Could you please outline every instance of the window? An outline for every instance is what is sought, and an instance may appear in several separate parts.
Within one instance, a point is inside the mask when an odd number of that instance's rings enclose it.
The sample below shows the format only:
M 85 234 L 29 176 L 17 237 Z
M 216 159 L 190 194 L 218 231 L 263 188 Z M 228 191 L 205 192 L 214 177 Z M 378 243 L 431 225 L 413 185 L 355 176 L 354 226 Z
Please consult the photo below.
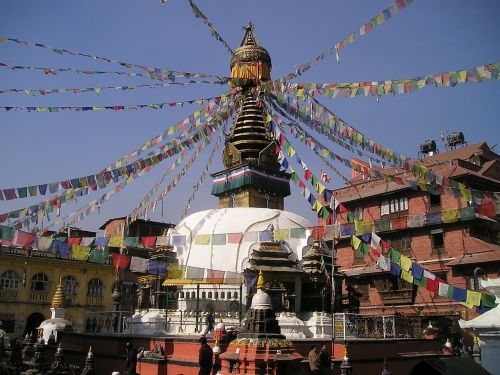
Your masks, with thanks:
M 34 291 L 47 292 L 49 288 L 49 281 L 47 276 L 43 273 L 37 273 L 32 277 L 31 282 L 31 291 Z
M 214 292 L 214 298 L 217 299 L 219 298 L 219 293 L 218 292 Z
M 381 203 L 381 216 L 385 216 L 390 214 L 389 200 L 383 200 Z
M 205 299 L 206 297 L 206 293 L 207 292 L 203 291 L 201 297 L 201 298 Z
M 103 294 L 103 290 L 104 288 L 102 283 L 100 279 L 94 278 L 95 279 L 91 279 L 88 283 L 88 296 L 102 296 Z
M 476 267 L 472 272 L 469 272 L 465 273 L 466 282 L 467 286 L 467 289 L 472 290 L 480 290 L 481 288 L 481 281 L 485 279 L 486 277 L 485 271 L 480 267 Z
M 392 276 L 385 277 L 375 280 L 375 285 L 379 293 L 383 303 L 386 305 L 404 304 L 413 303 L 414 297 L 414 288 L 413 284 L 407 282 L 399 278 Z
M 405 197 L 393 198 L 389 200 L 381 200 L 381 218 L 387 215 L 394 216 L 404 216 L 408 214 L 408 199 L 405 195 Z
M 225 299 L 225 292 L 221 292 L 221 299 Z
M 185 297 L 184 298 L 185 294 L 184 292 L 180 292 L 179 294 L 179 298 L 184 299 Z
M 12 270 L 3 273 L 0 279 L 0 289 L 8 289 L 13 290 L 18 289 L 19 279 L 19 278 L 16 272 Z
M 435 230 L 431 230 L 430 232 L 432 251 L 433 254 L 440 255 L 444 250 L 444 234 L 442 229 L 437 229 Z
M 409 252 L 411 249 L 411 237 L 410 235 L 406 233 L 401 233 L 403 234 L 398 234 L 398 235 L 391 238 L 387 239 L 387 243 L 393 247 L 400 252 Z
M 63 290 L 65 295 L 75 295 L 77 294 L 77 290 L 78 284 L 76 280 L 73 276 L 68 275 L 62 278 Z
M 360 206 L 356 207 L 355 206 L 353 213 L 354 211 L 354 219 L 359 221 L 363 220 L 363 208 Z
M 208 292 L 208 298 L 211 299 L 212 299 L 212 292 Z
M 234 292 L 233 294 L 233 298 L 236 299 L 238 298 L 238 292 Z
M 429 197 L 429 202 L 430 206 L 441 206 L 441 197 L 440 195 L 430 194 Z
M 193 290 L 193 292 L 191 292 L 191 298 L 194 299 L 196 298 L 196 294 Z

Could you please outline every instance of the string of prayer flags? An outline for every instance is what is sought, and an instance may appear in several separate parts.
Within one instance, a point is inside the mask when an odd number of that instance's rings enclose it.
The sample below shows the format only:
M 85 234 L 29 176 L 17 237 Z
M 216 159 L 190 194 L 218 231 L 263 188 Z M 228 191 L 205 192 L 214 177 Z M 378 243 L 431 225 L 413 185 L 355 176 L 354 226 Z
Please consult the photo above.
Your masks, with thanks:
M 115 186 L 112 190 L 107 192 L 98 200 L 92 201 L 83 207 L 73 213 L 66 216 L 51 223 L 48 227 L 65 222 L 69 219 L 72 219 L 68 222 L 72 225 L 82 220 L 87 216 L 96 211 L 96 209 L 109 200 L 112 195 L 122 190 L 126 186 L 134 181 L 134 178 L 138 177 L 147 172 L 150 172 L 153 166 L 157 165 L 161 160 L 157 159 L 155 163 L 150 165 L 146 165 L 144 169 L 121 169 L 126 174 L 131 173 L 127 178 Z M 23 209 L 8 213 L 8 216 L 13 215 L 17 212 L 33 218 L 47 216 L 55 208 L 59 208 L 61 205 L 77 199 L 77 197 L 88 193 L 88 189 L 84 190 L 80 189 L 76 191 L 83 193 L 75 195 L 75 190 L 71 189 L 60 196 L 42 202 L 37 205 L 27 207 Z M 196 142 L 212 133 L 212 128 L 210 127 L 207 129 L 203 129 L 196 133 L 191 139 L 183 142 L 181 148 L 179 146 L 164 154 L 167 157 L 172 156 L 186 148 L 191 148 Z M 21 222 L 27 226 L 26 220 Z M 118 180 L 115 175 L 116 182 Z
M 77 94 L 92 92 L 93 93 L 100 94 L 103 90 L 124 91 L 134 90 L 144 88 L 170 87 L 175 85 L 184 87 L 199 84 L 226 84 L 226 81 L 218 80 L 202 80 L 200 81 L 177 82 L 161 83 L 156 83 L 132 85 L 112 86 L 106 86 L 82 88 L 65 88 L 43 89 L 19 89 L 15 88 L 5 89 L 0 89 L 0 94 L 13 92 L 14 93 L 21 93 L 32 96 L 42 95 L 43 96 L 56 93 L 60 94 L 64 93 Z
M 157 202 L 161 201 L 164 197 L 174 189 L 204 149 L 207 144 L 211 142 L 212 135 L 216 130 L 221 125 L 217 123 L 208 128 L 207 141 L 200 144 L 192 156 L 184 166 L 180 172 L 176 175 L 171 183 L 151 202 L 146 206 L 152 196 L 159 188 L 165 177 L 170 173 L 171 169 L 167 170 L 159 181 L 158 180 L 148 194 L 144 197 L 136 208 L 131 212 L 129 216 L 132 222 L 139 218 L 144 217 L 150 212 L 154 212 Z M 224 131 L 221 131 L 219 137 Z
M 188 213 L 191 206 L 191 202 L 194 200 L 196 193 L 202 185 L 205 179 L 209 172 L 209 170 L 213 163 L 213 159 L 215 155 L 216 151 L 218 151 L 220 147 L 222 140 L 222 135 L 226 133 L 226 126 L 224 126 L 223 130 L 222 130 L 212 151 L 208 159 L 207 164 L 204 169 L 197 182 L 193 186 L 193 192 L 187 201 L 185 209 L 181 217 L 181 221 L 185 217 L 186 217 Z
M 177 106 L 182 106 L 185 104 L 202 104 L 211 100 L 217 99 L 220 100 L 220 97 L 211 97 L 207 98 L 203 98 L 174 102 L 168 102 L 144 104 L 122 105 L 104 105 L 82 106 L 0 106 L 0 110 L 3 110 L 7 112 L 16 111 L 41 112 L 47 112 L 74 111 L 79 112 L 96 111 L 109 110 L 116 111 L 146 109 L 156 109 L 154 110 L 170 108 Z
M 210 28 L 211 34 L 215 39 L 222 43 L 227 50 L 232 54 L 233 56 L 234 52 L 232 49 L 225 41 L 216 30 L 206 15 L 205 16 L 192 0 L 188 0 L 189 3 L 191 7 L 193 13 L 196 18 L 201 18 L 203 22 L 204 23 Z
M 286 93 L 293 93 L 300 98 L 306 93 L 311 96 L 321 95 L 332 98 L 342 97 L 345 98 L 352 98 L 360 96 L 372 96 L 379 97 L 383 95 L 410 94 L 429 86 L 436 87 L 454 87 L 461 84 L 481 82 L 485 80 L 496 79 L 500 79 L 500 62 L 496 62 L 489 64 L 483 65 L 457 71 L 453 71 L 404 79 L 389 80 L 370 82 L 351 82 L 329 83 L 288 83 L 285 81 L 275 81 L 264 86 L 269 89 L 271 84 L 275 87 L 280 84 L 280 90 Z
M 144 76 L 154 79 L 172 79 L 172 77 L 189 78 L 211 78 L 209 77 L 221 79 L 222 77 L 216 75 L 200 73 L 183 72 L 162 68 L 150 67 L 126 62 L 122 62 L 104 57 L 96 56 L 91 55 L 68 50 L 67 49 L 55 48 L 44 44 L 21 40 L 16 38 L 0 37 L 0 43 L 11 42 L 26 46 L 44 48 L 60 55 L 67 54 L 75 56 L 85 57 L 94 60 L 100 60 L 105 62 L 118 64 L 123 67 L 128 69 L 137 68 L 148 73 Z M 139 73 L 130 73 L 136 75 Z M 49 69 L 48 67 L 43 69 Z
M 119 178 L 127 177 L 132 173 L 136 173 L 141 170 L 149 168 L 162 160 L 171 156 L 183 150 L 183 149 L 192 147 L 192 143 L 202 138 L 206 133 L 195 132 L 192 136 L 192 131 L 199 128 L 204 129 L 199 121 L 199 125 L 192 126 L 181 134 L 180 138 L 172 138 L 156 151 L 137 159 L 131 164 L 133 158 L 138 156 L 144 151 L 158 144 L 167 136 L 175 132 L 184 128 L 189 123 L 189 119 L 185 119 L 164 133 L 157 136 L 144 144 L 139 148 L 121 158 L 121 159 L 106 167 L 100 172 L 96 174 L 87 176 L 77 177 L 66 180 L 49 183 L 40 184 L 28 187 L 28 190 L 33 191 L 30 196 L 36 196 L 37 185 L 40 195 L 45 195 L 48 191 L 53 194 L 62 189 L 69 190 L 89 187 L 93 190 L 105 188 L 106 185 Z M 208 104 L 199 114 L 203 114 L 207 116 L 207 121 L 223 121 L 229 116 L 231 112 L 222 107 L 220 112 L 212 117 L 212 111 L 220 107 L 213 101 Z M 25 186 L 20 188 L 13 188 L 3 189 L 3 194 L 6 200 L 18 199 L 22 197 L 21 192 L 16 195 L 16 191 L 20 192 L 27 189 Z M 4 221 L 0 216 L 0 222 Z M 186 139 L 187 134 L 191 136 Z M 124 162 L 131 163 L 125 165 Z M 36 211 L 40 208 L 38 205 Z
M 382 255 L 377 251 L 373 251 L 372 254 L 377 256 L 377 265 L 383 270 L 388 272 L 408 282 L 420 287 L 424 287 L 428 290 L 442 297 L 450 298 L 455 301 L 460 302 L 471 309 L 475 306 L 479 308 L 491 308 L 496 306 L 495 297 L 484 297 L 489 295 L 451 285 L 440 279 L 416 262 L 413 261 L 393 248 L 391 248 L 387 258 Z M 372 249 L 374 244 L 387 244 L 383 240 L 372 243 L 371 240 L 374 236 L 375 232 L 370 235 L 364 235 L 361 239 L 357 236 L 351 236 L 351 247 L 355 250 L 362 251 L 366 256 L 366 251 L 363 247 L 368 247 L 368 244 L 372 245 Z
M 305 106 L 295 98 L 288 97 L 281 93 L 274 98 L 281 108 L 290 115 L 298 119 L 313 129 L 319 127 L 322 134 L 328 133 L 376 155 L 397 167 L 416 176 L 419 182 L 418 187 L 422 190 L 436 194 L 443 190 L 448 194 L 468 200 L 472 197 L 478 197 L 482 199 L 491 199 L 493 192 L 485 192 L 469 188 L 464 184 L 434 173 L 430 167 L 423 166 L 419 161 L 404 157 L 370 139 L 346 123 L 315 99 L 311 97 Z M 390 176 L 378 170 L 367 167 L 362 173 L 375 178 L 385 178 L 400 184 L 404 181 L 399 176 Z M 416 183 L 411 180 L 407 182 L 412 186 Z M 359 165 L 354 170 L 360 170 Z
M 339 42 L 325 50 L 319 55 L 307 62 L 301 65 L 295 70 L 286 75 L 286 79 L 290 80 L 297 76 L 302 74 L 311 68 L 312 65 L 318 63 L 335 52 L 337 61 L 340 62 L 340 57 L 339 52 L 348 45 L 353 43 L 358 38 L 365 35 L 376 27 L 382 24 L 397 14 L 401 10 L 405 8 L 413 2 L 413 0 L 396 0 L 395 2 L 374 17 L 369 21 L 361 26 L 358 30 L 355 31 Z

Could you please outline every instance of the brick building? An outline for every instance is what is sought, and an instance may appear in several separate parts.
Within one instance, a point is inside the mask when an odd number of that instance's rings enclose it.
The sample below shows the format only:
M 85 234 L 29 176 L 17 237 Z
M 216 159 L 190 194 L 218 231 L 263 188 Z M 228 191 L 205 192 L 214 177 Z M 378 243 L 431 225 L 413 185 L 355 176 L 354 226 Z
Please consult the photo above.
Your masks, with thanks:
M 342 203 L 350 213 L 338 214 L 338 222 L 343 223 L 356 221 L 358 226 L 368 221 L 379 236 L 393 247 L 451 285 L 472 290 L 479 290 L 479 278 L 498 278 L 500 271 L 500 243 L 498 217 L 494 212 L 500 213 L 496 197 L 492 196 L 492 202 L 469 202 L 449 194 L 433 195 L 419 189 L 415 190 L 409 182 L 413 177 L 395 169 L 388 169 L 383 172 L 400 176 L 405 183 L 400 184 L 382 179 L 365 179 L 359 175 L 353 177 L 349 186 L 334 191 L 335 198 Z M 361 291 L 359 313 L 364 314 L 399 314 L 423 317 L 423 326 L 429 320 L 447 325 L 461 316 L 465 318 L 472 317 L 473 311 L 461 304 L 395 277 L 389 272 L 382 271 L 376 264 L 375 259 L 351 248 L 349 237 L 344 237 L 337 244 L 337 261 L 346 275 L 344 287 L 351 285 Z M 436 173 L 445 176 L 479 190 L 496 192 L 500 191 L 500 158 L 484 142 L 451 150 L 425 158 L 422 162 Z M 463 215 L 446 215 L 447 212 L 456 214 L 457 210 Z

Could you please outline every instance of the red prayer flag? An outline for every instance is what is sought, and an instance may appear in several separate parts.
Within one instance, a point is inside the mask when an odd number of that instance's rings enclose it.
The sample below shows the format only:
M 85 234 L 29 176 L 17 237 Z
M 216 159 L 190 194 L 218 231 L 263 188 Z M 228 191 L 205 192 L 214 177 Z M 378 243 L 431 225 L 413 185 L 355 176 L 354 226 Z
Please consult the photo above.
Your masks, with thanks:
M 437 293 L 439 288 L 439 278 L 436 278 L 433 280 L 429 278 L 426 278 L 426 289 L 432 292 Z
M 243 234 L 241 233 L 227 233 L 227 243 L 234 243 L 239 244 L 241 241 L 243 237 Z
M 70 237 L 68 238 L 67 239 L 67 243 L 70 245 L 79 245 L 81 242 L 81 237 Z
M 122 254 L 112 253 L 112 258 L 115 269 L 127 269 L 130 263 L 131 257 L 131 256 Z
M 37 236 L 33 233 L 26 232 L 18 230 L 17 235 L 17 237 L 14 243 L 21 246 L 26 247 L 31 247 Z
M 311 230 L 311 237 L 314 239 L 318 239 L 322 237 L 325 237 L 325 226 L 316 226 L 308 228 Z
M 146 248 L 153 248 L 156 242 L 156 236 L 148 236 L 144 237 L 141 237 L 140 240 L 142 245 Z
M 214 284 L 222 284 L 224 281 L 224 271 L 222 271 L 207 269 L 207 281 Z
M 490 217 L 494 217 L 496 216 L 496 212 L 494 204 L 491 202 L 485 202 L 487 203 L 483 203 L 477 206 L 477 214 L 484 216 Z

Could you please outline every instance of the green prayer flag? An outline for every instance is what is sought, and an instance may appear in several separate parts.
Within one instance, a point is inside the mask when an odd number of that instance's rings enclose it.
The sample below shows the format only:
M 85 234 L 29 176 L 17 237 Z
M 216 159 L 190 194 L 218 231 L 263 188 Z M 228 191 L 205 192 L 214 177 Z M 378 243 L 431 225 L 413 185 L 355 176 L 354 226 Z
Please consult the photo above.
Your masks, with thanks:
M 226 234 L 224 233 L 222 234 L 213 234 L 212 237 L 212 245 L 225 245 L 226 243 Z M 189 267 L 188 270 L 189 272 Z
M 492 308 L 497 306 L 496 299 L 495 295 L 487 294 L 482 294 L 481 297 L 481 305 L 484 307 L 490 307 Z
M 396 250 L 393 248 L 392 247 L 389 253 L 389 257 L 392 262 L 398 264 L 400 263 L 401 254 Z
M 306 233 L 306 229 L 304 228 L 291 228 L 290 231 L 290 238 L 305 238 Z
M 108 262 L 109 255 L 109 251 L 107 250 L 101 251 L 103 250 L 96 249 L 92 249 L 87 259 L 88 261 L 93 263 L 104 264 Z
M 123 246 L 135 247 L 138 246 L 139 241 L 139 237 L 125 237 L 123 242 Z
M 0 226 L 0 239 L 6 241 L 12 241 L 13 238 L 15 234 L 15 230 L 16 229 L 1 225 Z

